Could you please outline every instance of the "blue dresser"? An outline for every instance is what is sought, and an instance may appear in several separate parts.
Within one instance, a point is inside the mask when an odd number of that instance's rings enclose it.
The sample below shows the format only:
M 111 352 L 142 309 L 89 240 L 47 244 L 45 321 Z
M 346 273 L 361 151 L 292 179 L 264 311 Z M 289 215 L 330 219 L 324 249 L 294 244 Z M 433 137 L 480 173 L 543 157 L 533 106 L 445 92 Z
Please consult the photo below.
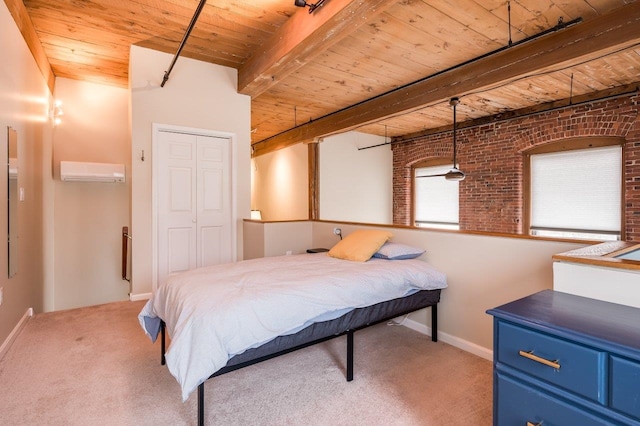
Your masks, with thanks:
M 548 426 L 561 425 L 640 425 L 640 309 L 573 295 L 547 290 L 487 311 L 494 319 L 494 392 L 493 413 L 494 425 Z

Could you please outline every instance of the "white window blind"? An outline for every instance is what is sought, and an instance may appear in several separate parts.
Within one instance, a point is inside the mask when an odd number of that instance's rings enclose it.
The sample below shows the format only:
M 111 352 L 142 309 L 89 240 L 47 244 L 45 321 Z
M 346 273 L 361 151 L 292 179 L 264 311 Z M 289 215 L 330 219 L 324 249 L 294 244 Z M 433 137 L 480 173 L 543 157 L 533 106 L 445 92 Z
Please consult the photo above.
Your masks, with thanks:
M 531 229 L 533 235 L 554 235 L 580 238 L 579 231 L 585 232 L 584 238 L 599 233 L 611 236 L 600 239 L 618 239 L 621 227 L 621 194 L 622 152 L 620 146 L 615 146 L 531 155 L 530 159 L 531 181 Z M 563 230 L 569 232 L 558 235 Z M 545 234 L 545 229 L 551 233 Z
M 459 217 L 459 187 L 458 182 L 446 180 L 443 176 L 435 177 L 419 178 L 419 176 L 427 176 L 437 174 L 445 174 L 452 166 L 434 166 L 432 167 L 415 168 L 415 175 L 414 195 L 415 205 L 415 224 L 418 226 L 426 226 L 453 229 L 458 229 Z

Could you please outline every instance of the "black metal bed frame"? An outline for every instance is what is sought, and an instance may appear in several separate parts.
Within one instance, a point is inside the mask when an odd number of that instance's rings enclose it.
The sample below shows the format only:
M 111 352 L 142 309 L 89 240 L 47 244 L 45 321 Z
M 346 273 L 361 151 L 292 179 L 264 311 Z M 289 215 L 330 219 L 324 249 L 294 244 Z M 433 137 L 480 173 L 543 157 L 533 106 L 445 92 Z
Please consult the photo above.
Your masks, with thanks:
M 400 316 L 405 315 L 420 309 L 431 307 L 431 340 L 437 343 L 437 302 L 431 305 L 427 305 L 420 308 L 401 312 L 367 324 L 363 326 L 346 330 L 340 333 L 330 335 L 305 343 L 298 345 L 247 361 L 230 366 L 224 367 L 210 376 L 209 379 L 252 365 L 298 350 L 342 336 L 346 334 L 347 338 L 347 349 L 346 380 L 349 382 L 353 380 L 354 360 L 354 332 L 387 321 Z M 197 390 L 198 412 L 198 426 L 204 426 L 204 382 L 199 385 Z M 161 332 L 161 365 L 165 365 L 165 352 L 166 346 L 165 327 L 165 322 L 161 320 L 160 330 Z

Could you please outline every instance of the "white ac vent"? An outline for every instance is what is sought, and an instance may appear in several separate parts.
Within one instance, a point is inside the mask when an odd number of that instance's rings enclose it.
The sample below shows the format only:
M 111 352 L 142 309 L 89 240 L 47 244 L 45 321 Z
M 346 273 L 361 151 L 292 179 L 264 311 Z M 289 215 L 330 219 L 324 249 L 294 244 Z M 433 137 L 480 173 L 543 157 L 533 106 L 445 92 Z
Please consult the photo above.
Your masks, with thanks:
M 62 181 L 91 182 L 116 182 L 120 183 L 125 182 L 125 166 L 122 164 L 100 163 L 84 162 L 60 161 L 60 177 Z

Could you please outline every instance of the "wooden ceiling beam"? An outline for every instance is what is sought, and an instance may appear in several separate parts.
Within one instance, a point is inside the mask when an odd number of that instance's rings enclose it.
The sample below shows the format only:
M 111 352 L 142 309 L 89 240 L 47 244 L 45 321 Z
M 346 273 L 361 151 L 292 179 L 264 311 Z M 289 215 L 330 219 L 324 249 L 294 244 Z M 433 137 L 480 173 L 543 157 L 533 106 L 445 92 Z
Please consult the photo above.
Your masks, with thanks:
M 564 67 L 618 49 L 640 43 L 640 2 L 634 2 L 605 15 L 507 49 L 404 87 L 370 99 L 296 127 L 253 144 L 254 157 L 315 138 L 349 130 L 384 118 L 402 114 L 444 101 L 450 98 L 489 89 L 510 81 Z
M 329 0 L 310 15 L 307 8 L 300 9 L 284 23 L 257 52 L 238 69 L 238 92 L 255 98 L 265 91 L 305 65 L 322 52 L 349 35 L 397 2 L 397 0 Z
M 35 30 L 35 28 L 29 16 L 25 6 L 22 0 L 5 0 L 5 3 L 22 35 L 35 60 L 38 67 L 52 95 L 53 94 L 55 85 L 55 76 L 40 40 Z

